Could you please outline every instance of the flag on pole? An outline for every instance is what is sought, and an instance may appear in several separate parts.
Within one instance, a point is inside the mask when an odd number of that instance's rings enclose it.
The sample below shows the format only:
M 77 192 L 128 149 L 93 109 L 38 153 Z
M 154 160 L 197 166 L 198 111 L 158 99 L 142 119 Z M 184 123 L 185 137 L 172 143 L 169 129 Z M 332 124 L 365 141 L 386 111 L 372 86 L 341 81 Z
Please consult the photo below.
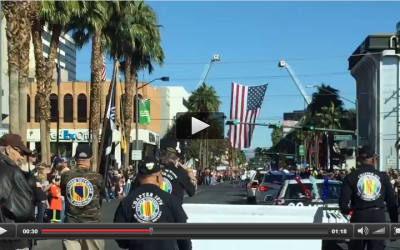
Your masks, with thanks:
M 99 165 L 99 171 L 105 177 L 107 173 L 109 164 L 110 164 L 109 159 L 112 149 L 112 144 L 113 130 L 115 122 L 115 102 L 116 82 L 117 62 L 115 62 L 113 76 L 110 84 L 109 91 L 109 98 L 107 106 L 107 111 L 105 114 L 103 121 L 103 126 L 101 138 L 100 158 Z
M 265 94 L 268 84 L 261 85 L 257 86 L 246 86 L 242 85 L 232 82 L 231 96 L 231 100 L 230 119 L 235 120 L 239 123 L 255 123 L 257 118 L 260 114 L 261 108 Z M 238 124 L 236 125 L 229 125 L 229 139 L 233 147 L 238 149 L 249 148 L 251 147 L 252 136 L 254 131 L 255 125 Z
M 107 80 L 106 77 L 106 61 L 104 56 L 103 57 L 102 73 L 102 80 L 103 82 Z

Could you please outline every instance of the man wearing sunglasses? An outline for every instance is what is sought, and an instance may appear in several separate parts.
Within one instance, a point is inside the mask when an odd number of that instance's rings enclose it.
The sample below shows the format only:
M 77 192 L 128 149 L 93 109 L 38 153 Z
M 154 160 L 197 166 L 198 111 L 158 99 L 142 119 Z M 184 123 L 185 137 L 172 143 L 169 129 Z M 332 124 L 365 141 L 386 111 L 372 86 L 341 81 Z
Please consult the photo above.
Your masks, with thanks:
M 346 215 L 353 211 L 350 223 L 386 223 L 385 212 L 385 202 L 392 223 L 398 223 L 398 217 L 397 206 L 394 198 L 394 191 L 387 175 L 383 172 L 377 171 L 376 166 L 378 156 L 373 148 L 369 146 L 363 146 L 359 151 L 360 164 L 356 170 L 348 175 L 343 179 L 339 204 L 342 213 Z M 371 240 L 351 240 L 349 246 L 349 250 L 364 250 L 366 245 L 368 250 L 384 250 L 386 243 L 382 240 Z
M 31 154 L 31 151 L 24 144 L 21 137 L 15 134 L 5 134 L 0 139 L 0 187 L 1 185 L 0 194 L 1 205 L 0 214 L 0 223 L 28 223 L 33 219 L 34 213 L 34 194 L 32 189 L 29 185 L 20 167 L 24 160 L 24 156 Z M 15 240 L 0 240 L 0 249 L 8 249 L 12 250 L 27 249 L 30 247 L 28 240 L 17 239 Z

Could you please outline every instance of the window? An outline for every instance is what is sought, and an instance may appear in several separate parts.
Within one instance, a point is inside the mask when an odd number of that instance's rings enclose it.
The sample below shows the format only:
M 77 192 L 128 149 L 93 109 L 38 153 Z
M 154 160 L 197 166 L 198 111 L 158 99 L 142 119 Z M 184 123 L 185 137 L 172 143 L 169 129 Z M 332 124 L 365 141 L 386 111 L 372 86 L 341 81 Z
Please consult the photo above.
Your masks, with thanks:
M 40 117 L 39 102 L 39 98 L 37 94 L 35 96 L 35 122 L 39 122 L 40 121 Z
M 64 122 L 67 123 L 72 123 L 73 121 L 73 96 L 70 94 L 66 94 L 64 97 L 64 104 L 63 102 L 64 110 Z
M 285 194 L 285 199 L 306 199 L 306 197 L 301 186 L 296 183 L 297 184 L 289 184 Z M 337 184 L 329 183 L 328 188 L 327 200 L 328 199 L 339 199 L 341 188 L 341 184 Z M 317 185 L 318 193 L 318 197 L 322 197 L 323 193 L 323 189 L 324 183 L 318 183 Z M 312 196 L 315 196 L 315 190 L 314 192 L 312 183 L 304 183 L 305 187 L 311 192 Z
M 30 97 L 31 96 L 27 95 L 27 121 L 29 124 L 30 120 L 30 106 L 31 108 L 30 101 Z
M 57 122 L 58 116 L 58 96 L 55 94 L 51 94 L 50 97 L 50 108 L 51 122 Z
M 133 109 L 134 107 L 133 112 L 133 122 L 136 123 L 136 109 L 137 111 L 136 104 L 136 94 L 134 97 Z M 138 95 L 139 99 L 139 101 L 144 98 L 140 95 Z
M 87 98 L 85 94 L 79 94 L 78 97 L 77 105 L 78 109 L 78 118 L 77 116 L 78 122 L 82 123 L 86 123 L 88 119 L 87 104 Z
M 295 175 L 291 174 L 281 174 L 277 175 L 273 174 L 267 174 L 266 176 L 265 174 L 264 182 L 284 182 L 286 180 L 290 180 L 294 179 Z

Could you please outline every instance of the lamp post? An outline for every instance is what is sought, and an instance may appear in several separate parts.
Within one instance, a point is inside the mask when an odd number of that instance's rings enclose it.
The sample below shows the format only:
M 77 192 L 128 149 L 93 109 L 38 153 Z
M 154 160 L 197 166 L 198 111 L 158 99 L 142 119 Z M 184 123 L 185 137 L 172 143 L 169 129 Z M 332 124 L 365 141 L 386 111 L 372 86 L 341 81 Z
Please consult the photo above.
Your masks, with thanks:
M 150 81 L 140 87 L 139 88 L 138 82 L 136 82 L 136 86 L 135 104 L 135 121 L 136 119 L 135 128 L 135 150 L 138 150 L 139 144 L 139 139 L 138 141 L 139 133 L 138 129 L 139 125 L 139 105 L 138 90 L 148 85 L 153 82 L 158 80 L 163 81 L 169 81 L 169 77 L 159 77 L 161 78 L 157 78 Z M 138 166 L 136 161 L 136 174 L 138 170 Z
M 321 86 L 313 85 L 308 85 L 305 87 L 310 88 L 317 88 L 322 89 L 326 92 L 331 94 L 336 95 L 340 98 L 351 103 L 355 105 L 356 113 L 356 134 L 355 132 L 356 138 L 356 150 L 358 150 L 359 146 L 359 124 L 358 107 L 358 100 L 353 101 L 343 97 L 324 88 L 319 87 Z M 357 155 L 357 152 L 354 153 Z

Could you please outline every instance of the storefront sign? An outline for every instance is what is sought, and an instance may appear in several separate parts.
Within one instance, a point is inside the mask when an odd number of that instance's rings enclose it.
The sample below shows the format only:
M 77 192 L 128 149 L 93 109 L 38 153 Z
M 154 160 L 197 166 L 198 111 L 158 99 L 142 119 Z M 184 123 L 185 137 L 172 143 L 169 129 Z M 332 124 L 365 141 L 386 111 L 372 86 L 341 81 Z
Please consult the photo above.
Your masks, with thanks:
M 88 141 L 90 138 L 89 132 L 77 132 L 66 130 L 65 129 L 62 133 L 62 137 L 61 135 L 62 140 L 69 140 L 84 141 Z
M 140 100 L 139 107 L 139 124 L 142 125 L 149 125 L 150 123 L 150 99 L 143 99 L 145 100 Z
M 152 143 L 156 143 L 156 138 L 154 134 L 150 132 L 149 133 L 149 142 Z

